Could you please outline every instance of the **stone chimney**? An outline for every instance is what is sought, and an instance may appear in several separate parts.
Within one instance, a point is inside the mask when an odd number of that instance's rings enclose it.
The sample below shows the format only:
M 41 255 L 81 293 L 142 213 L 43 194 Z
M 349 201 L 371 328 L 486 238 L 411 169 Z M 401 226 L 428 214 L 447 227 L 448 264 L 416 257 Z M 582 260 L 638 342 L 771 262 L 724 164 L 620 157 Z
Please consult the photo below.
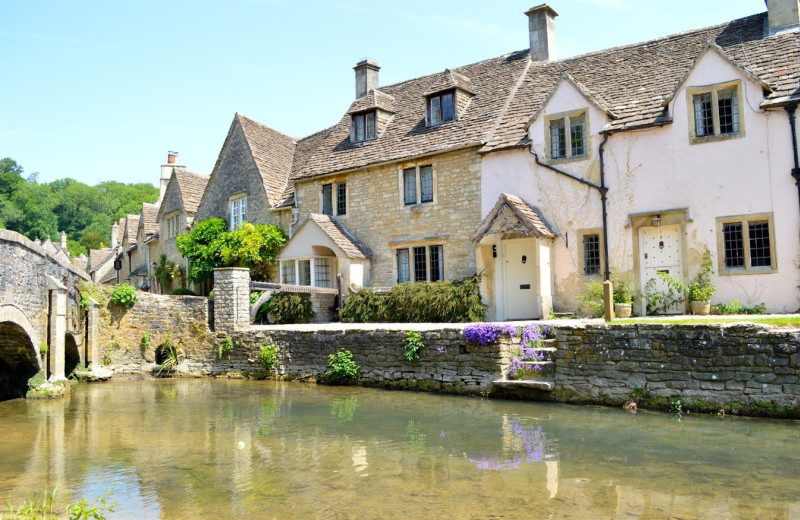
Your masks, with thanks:
M 60 248 L 66 252 L 67 248 L 67 236 L 65 230 L 61 232 L 60 244 Z
M 371 90 L 377 89 L 379 85 L 379 72 L 380 68 L 376 62 L 370 59 L 366 59 L 361 61 L 354 67 L 355 73 L 356 99 L 363 97 Z
M 768 12 L 769 34 L 775 34 L 779 32 L 800 27 L 800 0 L 765 0 L 767 6 Z
M 178 152 L 170 151 L 168 153 L 168 159 L 166 164 L 162 164 L 161 168 L 160 189 L 159 200 L 162 200 L 164 195 L 170 178 L 174 168 L 182 168 L 183 166 L 178 166 Z
M 527 10 L 526 14 L 529 18 L 530 59 L 533 61 L 552 61 L 556 59 L 555 25 L 554 18 L 559 15 L 545 3 Z
M 111 231 L 111 237 L 110 246 L 112 249 L 117 247 L 118 243 L 119 224 L 118 221 L 115 221 L 112 226 Z

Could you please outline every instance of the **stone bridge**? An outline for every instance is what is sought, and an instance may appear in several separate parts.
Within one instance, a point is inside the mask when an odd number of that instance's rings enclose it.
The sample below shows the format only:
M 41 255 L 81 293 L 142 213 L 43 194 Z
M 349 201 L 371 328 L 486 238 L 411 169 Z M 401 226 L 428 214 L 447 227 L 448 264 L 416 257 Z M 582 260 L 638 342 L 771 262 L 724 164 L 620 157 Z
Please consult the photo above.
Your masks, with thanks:
M 51 255 L 26 237 L 11 231 L 0 229 L 0 399 L 24 396 L 27 389 L 27 380 L 42 370 L 50 380 L 64 379 L 80 362 L 88 363 L 89 357 L 85 315 L 80 309 L 80 280 L 90 280 L 86 273 L 64 261 Z M 92 305 L 89 314 L 98 312 L 97 305 Z

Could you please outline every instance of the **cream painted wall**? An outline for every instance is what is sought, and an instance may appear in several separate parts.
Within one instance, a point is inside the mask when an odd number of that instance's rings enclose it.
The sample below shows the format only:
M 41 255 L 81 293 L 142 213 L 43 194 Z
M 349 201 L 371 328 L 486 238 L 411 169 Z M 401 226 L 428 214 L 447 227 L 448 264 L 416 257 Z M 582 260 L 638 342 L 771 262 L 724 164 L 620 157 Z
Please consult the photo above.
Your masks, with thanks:
M 615 134 L 609 138 L 605 154 L 608 195 L 609 251 L 612 276 L 632 279 L 638 283 L 636 231 L 630 224 L 628 216 L 639 213 L 666 214 L 669 209 L 687 208 L 684 236 L 684 271 L 689 279 L 697 273 L 703 249 L 708 247 L 717 268 L 717 217 L 772 212 L 775 235 L 773 255 L 777 255 L 777 271 L 767 274 L 712 276 L 717 289 L 713 303 L 737 300 L 751 304 L 766 303 L 769 312 L 794 312 L 798 307 L 798 264 L 800 217 L 797 189 L 790 174 L 793 162 L 790 126 L 784 110 L 765 112 L 758 108 L 763 98 L 762 89 L 715 52 L 709 50 L 688 77 L 668 107 L 674 122 L 663 127 Z M 536 165 L 528 149 L 489 154 L 483 158 L 481 201 L 483 216 L 491 210 L 501 192 L 514 193 L 536 207 L 562 235 L 553 244 L 552 257 L 555 288 L 554 303 L 557 311 L 571 311 L 579 306 L 575 297 L 583 293 L 590 279 L 580 274 L 579 233 L 585 229 L 599 229 L 602 224 L 599 192 Z M 741 81 L 743 95 L 740 101 L 744 129 L 742 137 L 690 145 L 687 106 L 687 88 L 719 84 L 730 81 Z M 587 159 L 558 163 L 553 166 L 599 183 L 598 147 L 603 138 L 598 134 L 607 118 L 568 82 L 562 82 L 545 109 L 529 129 L 533 148 L 544 160 L 545 116 L 586 107 L 592 148 Z

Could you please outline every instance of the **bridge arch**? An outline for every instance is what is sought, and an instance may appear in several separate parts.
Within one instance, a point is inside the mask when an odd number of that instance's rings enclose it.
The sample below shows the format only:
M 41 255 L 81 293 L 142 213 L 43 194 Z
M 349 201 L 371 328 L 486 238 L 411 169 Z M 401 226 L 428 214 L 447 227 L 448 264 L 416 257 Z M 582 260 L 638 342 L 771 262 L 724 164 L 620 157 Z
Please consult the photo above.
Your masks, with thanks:
M 39 340 L 34 328 L 24 312 L 13 304 L 0 304 L 0 400 L 25 396 L 27 389 L 27 381 L 41 369 L 41 364 L 39 356 Z

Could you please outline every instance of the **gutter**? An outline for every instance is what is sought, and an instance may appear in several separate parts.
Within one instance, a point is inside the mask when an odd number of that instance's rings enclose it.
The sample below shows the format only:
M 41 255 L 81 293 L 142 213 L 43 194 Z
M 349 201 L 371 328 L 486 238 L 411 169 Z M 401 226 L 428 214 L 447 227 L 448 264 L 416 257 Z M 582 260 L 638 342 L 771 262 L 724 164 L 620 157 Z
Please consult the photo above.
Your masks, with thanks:
M 797 103 L 790 104 L 784 107 L 789 117 L 793 152 L 794 166 L 791 172 L 792 177 L 795 179 L 798 190 L 798 200 L 800 203 L 800 159 L 798 156 L 797 135 L 796 126 L 796 119 L 795 115 L 796 113 Z
M 603 132 L 604 137 L 599 147 L 600 174 L 601 180 L 600 185 L 574 175 L 548 164 L 541 162 L 537 153 L 530 147 L 529 152 L 534 156 L 536 164 L 592 188 L 597 190 L 600 194 L 602 207 L 603 251 L 605 268 L 604 273 L 604 278 L 606 281 L 610 280 L 609 254 L 608 247 L 608 228 L 607 195 L 608 189 L 605 183 L 604 148 L 612 131 Z M 800 190 L 800 183 L 797 188 Z

